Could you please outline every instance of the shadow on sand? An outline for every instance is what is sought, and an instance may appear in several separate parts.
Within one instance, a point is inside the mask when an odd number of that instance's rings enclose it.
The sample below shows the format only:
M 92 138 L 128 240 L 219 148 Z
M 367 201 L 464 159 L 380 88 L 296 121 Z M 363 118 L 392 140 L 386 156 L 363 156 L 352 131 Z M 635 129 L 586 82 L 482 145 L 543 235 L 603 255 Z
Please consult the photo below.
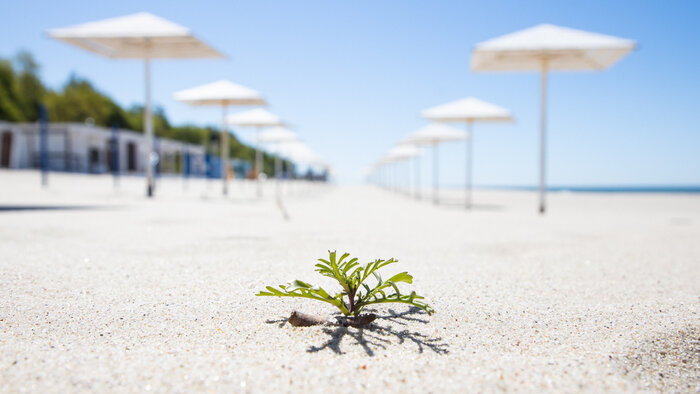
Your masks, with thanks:
M 448 354 L 448 344 L 442 341 L 441 337 L 433 338 L 427 335 L 401 326 L 407 326 L 407 322 L 417 322 L 423 324 L 430 323 L 426 318 L 427 313 L 416 307 L 411 307 L 405 311 L 399 313 L 390 308 L 386 314 L 378 315 L 376 320 L 365 328 L 339 327 L 323 327 L 321 331 L 328 336 L 327 340 L 319 345 L 311 345 L 306 352 L 314 353 L 328 349 L 337 354 L 345 354 L 340 345 L 347 336 L 350 341 L 349 346 L 361 346 L 368 356 L 374 356 L 377 349 L 385 349 L 395 341 L 400 345 L 407 343 L 415 345 L 417 353 L 422 353 L 427 350 L 431 351 L 437 354 Z M 279 327 L 283 327 L 288 319 L 267 320 L 267 324 L 278 324 Z
M 0 212 L 27 211 L 42 211 L 49 210 L 47 211 L 57 210 L 83 210 L 100 209 L 104 209 L 104 207 L 86 206 L 72 206 L 68 205 L 62 206 L 55 206 L 33 205 L 0 205 Z

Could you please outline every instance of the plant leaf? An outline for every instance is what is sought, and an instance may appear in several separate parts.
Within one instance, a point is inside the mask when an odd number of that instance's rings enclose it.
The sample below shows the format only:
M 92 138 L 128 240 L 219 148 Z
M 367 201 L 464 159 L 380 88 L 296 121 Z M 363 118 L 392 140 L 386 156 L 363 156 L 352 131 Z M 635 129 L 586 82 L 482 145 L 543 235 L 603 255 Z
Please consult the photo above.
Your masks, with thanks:
M 385 266 L 398 262 L 393 258 L 387 260 L 377 259 L 363 266 L 358 263 L 356 257 L 348 260 L 349 254 L 345 252 L 338 260 L 336 251 L 329 251 L 329 259 L 319 259 L 315 265 L 317 273 L 335 279 L 342 286 L 342 291 L 332 296 L 322 288 L 300 280 L 295 280 L 285 285 L 279 285 L 278 288 L 267 286 L 264 291 L 257 292 L 256 296 L 299 297 L 325 302 L 334 305 L 346 316 L 352 314 L 358 315 L 367 305 L 385 303 L 403 303 L 415 306 L 431 314 L 435 312 L 428 304 L 421 301 L 423 297 L 418 295 L 413 291 L 408 294 L 402 294 L 397 284 L 402 283 L 412 284 L 413 277 L 405 271 L 397 274 L 384 281 L 378 271 Z M 354 304 L 355 308 L 351 311 L 344 301 L 345 296 L 356 298 Z M 375 286 L 371 287 L 365 282 L 370 275 L 374 276 L 377 282 Z M 361 286 L 365 289 L 365 294 L 357 291 Z
M 388 282 L 392 282 L 397 283 L 404 282 L 412 285 L 412 281 L 413 277 L 409 274 L 407 272 L 403 272 L 398 274 L 397 274 L 386 281 Z
M 296 280 L 286 285 L 280 285 L 278 289 L 270 286 L 266 286 L 267 292 L 262 291 L 255 295 L 258 296 L 296 297 L 313 299 L 331 304 L 337 307 L 344 315 L 349 315 L 349 312 L 342 299 L 342 294 L 339 294 L 332 298 L 325 290 L 320 287 L 315 287 L 303 281 Z

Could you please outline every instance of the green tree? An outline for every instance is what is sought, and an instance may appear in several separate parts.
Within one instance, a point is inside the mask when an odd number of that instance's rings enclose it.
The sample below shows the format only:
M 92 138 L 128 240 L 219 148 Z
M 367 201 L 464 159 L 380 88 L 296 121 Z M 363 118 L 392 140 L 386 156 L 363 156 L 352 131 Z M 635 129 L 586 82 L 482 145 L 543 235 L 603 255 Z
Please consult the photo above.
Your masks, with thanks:
M 4 120 L 14 122 L 21 122 L 26 120 L 20 104 L 20 96 L 19 85 L 12 64 L 8 61 L 0 58 L 0 120 Z
M 16 56 L 15 61 L 18 74 L 17 80 L 19 95 L 19 103 L 24 114 L 24 118 L 28 121 L 36 121 L 39 116 L 39 107 L 43 101 L 46 91 L 38 75 L 39 71 L 39 65 L 34 58 L 29 52 L 22 50 Z
M 97 125 L 108 127 L 115 122 L 123 123 L 118 126 L 128 128 L 132 126 L 122 108 L 110 98 L 96 90 L 90 82 L 72 74 L 67 83 L 60 92 L 51 92 L 46 95 L 46 102 L 49 113 L 49 119 L 54 122 L 84 122 L 90 118 Z

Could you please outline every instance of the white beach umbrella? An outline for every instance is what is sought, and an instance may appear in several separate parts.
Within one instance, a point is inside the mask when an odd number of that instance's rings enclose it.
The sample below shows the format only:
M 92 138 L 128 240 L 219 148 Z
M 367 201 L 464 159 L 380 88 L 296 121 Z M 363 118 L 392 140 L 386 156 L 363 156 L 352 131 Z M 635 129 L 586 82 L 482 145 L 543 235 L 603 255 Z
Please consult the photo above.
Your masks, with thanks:
M 549 71 L 572 71 L 603 70 L 614 64 L 636 47 L 636 43 L 632 40 L 545 24 L 537 26 L 485 41 L 476 45 L 473 51 L 472 64 L 472 71 L 536 71 L 541 73 L 541 103 L 539 209 L 540 213 L 545 213 L 546 126 L 546 106 L 547 76 Z
M 192 35 L 189 29 L 146 12 L 50 30 L 48 33 L 50 37 L 58 39 L 86 50 L 113 59 L 143 59 L 145 66 L 145 98 L 144 121 L 147 144 L 147 196 L 152 196 L 154 187 L 153 172 L 154 155 L 153 132 L 151 111 L 150 66 L 151 59 L 217 58 L 223 58 L 224 56 Z
M 438 123 L 432 123 L 409 134 L 404 140 L 405 143 L 417 145 L 433 145 L 433 202 L 438 205 L 439 199 L 439 171 L 438 144 L 442 142 L 462 140 L 470 138 L 469 134 L 463 131 L 447 125 Z
M 381 160 L 377 160 L 377 161 L 370 165 L 366 168 L 367 174 L 366 176 L 371 180 L 369 181 L 379 186 L 383 186 L 383 173 L 382 168 L 384 164 Z
M 268 105 L 259 92 L 241 85 L 225 80 L 215 82 L 180 91 L 174 94 L 174 99 L 196 106 L 222 106 L 222 137 L 220 149 L 221 155 L 221 167 L 224 195 L 228 194 L 228 171 L 229 143 L 227 125 L 226 119 L 228 106 L 241 106 Z
M 290 142 L 281 144 L 271 144 L 267 149 L 268 152 L 278 155 L 284 159 L 292 161 L 297 161 L 295 156 L 299 147 L 304 145 L 301 141 L 294 141 Z M 305 145 L 304 149 L 306 149 Z
M 263 106 L 268 104 L 259 92 L 250 88 L 225 80 L 215 82 L 176 92 L 173 97 L 180 101 L 196 106 L 217 106 L 221 105 L 244 106 Z
M 327 167 L 328 163 L 317 153 L 306 145 L 300 143 L 298 144 L 292 144 L 292 148 L 291 153 L 293 159 L 306 164 L 313 166 Z
M 388 162 L 393 162 L 405 160 L 416 156 L 419 154 L 419 150 L 415 145 L 411 144 L 399 144 L 388 151 L 384 158 Z
M 430 145 L 450 141 L 465 140 L 469 135 L 464 131 L 458 129 L 444 124 L 436 123 L 431 123 L 407 135 L 403 142 L 408 144 L 421 145 Z
M 243 127 L 252 127 L 256 128 L 256 136 L 255 140 L 256 147 L 255 170 L 257 178 L 257 193 L 258 197 L 262 197 L 262 185 L 259 176 L 262 170 L 262 152 L 260 148 L 260 141 L 258 141 L 260 130 L 264 127 L 283 126 L 284 122 L 277 116 L 266 110 L 261 108 L 249 110 L 237 113 L 227 116 L 226 121 L 232 124 Z
M 406 144 L 414 146 L 416 149 L 417 154 L 413 156 L 414 164 L 413 162 L 414 172 L 414 196 L 417 200 L 421 198 L 420 179 L 420 159 L 422 154 L 421 145 L 411 142 L 407 142 L 405 138 L 400 144 Z
M 433 121 L 449 123 L 463 122 L 467 124 L 467 131 L 470 137 L 466 139 L 467 142 L 465 178 L 465 204 L 466 208 L 470 208 L 471 204 L 471 179 L 473 156 L 473 123 L 478 121 L 485 122 L 507 122 L 512 121 L 512 116 L 508 110 L 499 106 L 471 97 L 451 102 L 422 111 L 421 115 L 425 118 Z
M 392 182 L 391 175 L 389 169 L 390 165 L 394 163 L 394 159 L 385 154 L 373 165 L 374 170 L 378 176 L 378 183 L 382 186 L 386 188 L 390 187 Z
M 268 128 L 259 133 L 258 138 L 258 142 L 265 144 L 273 144 L 273 146 L 282 146 L 289 143 L 299 141 L 299 136 L 292 131 L 282 126 Z M 277 192 L 279 196 L 279 181 L 281 177 L 281 163 L 280 154 L 275 154 L 275 175 L 277 182 Z
M 370 182 L 374 182 L 372 178 L 377 168 L 377 164 L 373 164 L 366 166 L 362 171 L 362 176 Z
M 299 135 L 285 127 L 279 126 L 277 127 L 273 127 L 267 128 L 260 132 L 258 136 L 258 141 L 262 143 L 270 144 L 274 144 L 287 143 L 299 140 Z
M 331 170 L 330 164 L 323 159 L 319 154 L 314 151 L 301 141 L 295 141 L 287 143 L 275 145 L 271 151 L 278 154 L 287 159 L 292 161 L 296 164 L 305 164 L 309 166 L 323 169 L 327 172 Z
M 396 174 L 397 168 L 397 164 L 399 163 L 418 156 L 420 152 L 416 145 L 409 143 L 399 143 L 398 145 L 390 149 L 384 157 L 383 160 L 383 163 L 393 165 L 394 169 L 394 182 L 396 185 L 397 190 L 398 188 L 398 174 Z M 417 167 L 415 170 L 417 171 Z
M 261 128 L 264 127 L 283 126 L 284 122 L 276 115 L 273 114 L 267 110 L 262 108 L 257 108 L 228 115 L 226 121 L 229 123 L 245 127 L 257 127 Z
M 399 143 L 401 144 L 406 144 L 415 146 L 417 153 L 413 158 L 415 163 L 413 165 L 415 170 L 414 173 L 414 196 L 417 200 L 421 198 L 421 188 L 420 175 L 421 171 L 420 160 L 422 153 L 421 144 L 416 143 L 411 141 L 407 137 Z
M 271 149 L 272 152 L 277 153 L 286 158 L 292 161 L 298 162 L 314 166 L 326 167 L 330 166 L 320 156 L 305 144 L 300 141 L 293 141 L 293 142 L 282 144 L 278 144 Z

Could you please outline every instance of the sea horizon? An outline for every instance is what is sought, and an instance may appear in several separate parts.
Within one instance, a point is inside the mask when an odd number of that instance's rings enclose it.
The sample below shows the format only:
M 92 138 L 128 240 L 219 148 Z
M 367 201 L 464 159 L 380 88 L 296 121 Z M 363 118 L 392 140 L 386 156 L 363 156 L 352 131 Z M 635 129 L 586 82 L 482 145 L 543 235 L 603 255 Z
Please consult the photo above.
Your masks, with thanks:
M 700 194 L 700 185 L 648 185 L 639 184 L 635 185 L 548 185 L 546 190 L 550 192 L 566 192 L 607 193 L 665 193 L 680 194 L 678 193 Z M 529 185 L 475 185 L 473 189 L 490 190 L 506 190 L 529 191 L 537 191 L 539 186 Z M 458 189 L 463 189 L 464 185 L 458 186 L 453 185 L 442 188 L 453 190 Z

